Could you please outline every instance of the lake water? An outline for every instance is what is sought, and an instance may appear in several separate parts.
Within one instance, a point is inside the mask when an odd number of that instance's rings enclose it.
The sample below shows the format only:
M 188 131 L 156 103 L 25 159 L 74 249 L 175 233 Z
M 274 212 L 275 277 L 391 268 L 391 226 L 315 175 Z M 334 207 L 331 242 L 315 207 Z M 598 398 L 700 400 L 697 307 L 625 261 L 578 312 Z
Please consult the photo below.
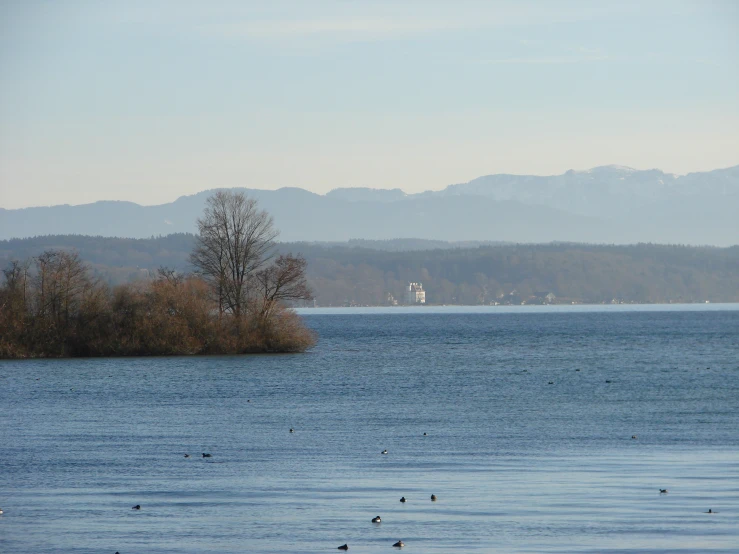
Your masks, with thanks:
M 708 552 L 739 552 L 739 306 L 705 306 L 359 310 L 304 310 L 306 322 L 321 335 L 317 346 L 307 354 L 234 357 L 0 361 L 0 553 L 127 553 L 328 552 L 347 542 L 352 552 L 391 552 L 393 543 L 402 538 L 407 552 Z

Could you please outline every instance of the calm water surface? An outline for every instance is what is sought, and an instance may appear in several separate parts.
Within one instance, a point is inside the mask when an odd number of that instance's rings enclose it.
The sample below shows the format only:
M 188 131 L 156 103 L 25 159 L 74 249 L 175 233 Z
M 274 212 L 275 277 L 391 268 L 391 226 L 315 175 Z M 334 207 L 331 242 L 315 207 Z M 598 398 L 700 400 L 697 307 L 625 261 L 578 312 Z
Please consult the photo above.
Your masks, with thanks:
M 639 309 L 376 310 L 358 313 L 305 311 L 307 323 L 321 335 L 313 351 L 300 355 L 0 362 L 0 553 L 112 553 L 328 552 L 347 542 L 353 552 L 387 552 L 402 538 L 407 552 L 739 552 L 739 312 L 736 305 L 703 308 Z

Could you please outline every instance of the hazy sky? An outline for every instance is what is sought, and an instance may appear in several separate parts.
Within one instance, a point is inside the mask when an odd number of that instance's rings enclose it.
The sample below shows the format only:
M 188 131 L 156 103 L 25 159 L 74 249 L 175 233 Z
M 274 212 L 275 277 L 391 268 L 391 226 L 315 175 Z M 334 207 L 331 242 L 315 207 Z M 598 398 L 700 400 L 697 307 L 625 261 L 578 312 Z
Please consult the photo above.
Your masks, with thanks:
M 399 187 L 409 192 L 436 189 L 494 172 L 552 174 L 610 163 L 682 173 L 739 165 L 739 1 L 444 1 L 347 1 L 201 2 L 145 0 L 124 2 L 0 0 L 0 207 L 8 208 L 117 199 L 152 205 L 214 187 L 247 186 L 257 188 L 302 187 L 320 193 L 342 186 Z

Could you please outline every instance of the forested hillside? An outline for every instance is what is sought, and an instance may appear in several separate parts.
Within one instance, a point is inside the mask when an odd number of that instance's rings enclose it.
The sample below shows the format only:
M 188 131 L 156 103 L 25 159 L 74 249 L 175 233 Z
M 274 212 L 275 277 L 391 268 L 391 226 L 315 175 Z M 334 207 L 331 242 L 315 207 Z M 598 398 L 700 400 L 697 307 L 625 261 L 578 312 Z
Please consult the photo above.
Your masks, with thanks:
M 552 292 L 556 302 L 699 302 L 739 302 L 739 246 L 726 248 L 644 244 L 621 246 L 554 243 L 550 244 L 506 244 L 463 247 L 446 244 L 446 248 L 423 249 L 432 246 L 419 241 L 407 241 L 406 246 L 418 249 L 402 251 L 403 241 L 389 241 L 381 251 L 382 243 L 279 243 L 278 250 L 301 254 L 308 260 L 307 278 L 319 306 L 360 305 L 386 305 L 389 295 L 402 302 L 404 288 L 409 281 L 422 281 L 428 302 L 433 304 L 530 303 L 543 302 L 542 296 Z M 192 235 L 176 234 L 152 239 L 122 239 L 67 235 L 0 241 L 0 265 L 5 267 L 10 259 L 26 259 L 52 248 L 76 250 L 97 276 L 112 285 L 151 277 L 161 265 L 185 272 L 191 270 L 187 259 L 195 241 Z M 356 244 L 372 244 L 373 249 Z

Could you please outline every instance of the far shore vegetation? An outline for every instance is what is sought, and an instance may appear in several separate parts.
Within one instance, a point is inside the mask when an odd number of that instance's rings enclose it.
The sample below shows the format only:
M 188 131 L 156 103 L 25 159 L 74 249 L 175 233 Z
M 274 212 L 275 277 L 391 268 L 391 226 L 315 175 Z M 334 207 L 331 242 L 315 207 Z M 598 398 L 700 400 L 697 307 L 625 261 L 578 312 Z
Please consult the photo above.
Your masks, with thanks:
M 398 239 L 389 241 L 358 240 L 333 243 L 276 243 L 276 255 L 299 251 L 307 262 L 305 277 L 317 306 L 387 306 L 391 297 L 402 303 L 408 282 L 422 282 L 428 304 L 469 305 L 552 303 L 702 303 L 739 302 L 739 246 L 725 247 L 647 244 L 617 245 L 563 243 L 527 244 L 428 241 L 417 239 Z M 13 259 L 33 258 L 52 248 L 78 253 L 95 275 L 112 287 L 121 284 L 156 279 L 159 267 L 164 266 L 187 272 L 192 270 L 190 255 L 196 246 L 197 235 L 181 233 L 147 239 L 116 238 L 75 235 L 53 235 L 0 241 L 0 267 L 5 267 Z M 298 301 L 290 304 L 313 306 L 313 302 Z M 553 300 L 545 299 L 551 292 Z
M 305 280 L 306 261 L 301 255 L 275 254 L 275 240 L 278 234 L 271 217 L 242 193 L 219 191 L 209 199 L 203 217 L 197 221 L 199 232 L 189 259 L 196 272 L 186 274 L 161 266 L 154 279 L 112 286 L 97 277 L 77 252 L 51 249 L 29 259 L 11 261 L 3 271 L 4 278 L 0 290 L 0 358 L 228 354 L 268 352 L 301 352 L 314 344 L 316 338 L 286 303 L 311 299 L 311 292 Z

